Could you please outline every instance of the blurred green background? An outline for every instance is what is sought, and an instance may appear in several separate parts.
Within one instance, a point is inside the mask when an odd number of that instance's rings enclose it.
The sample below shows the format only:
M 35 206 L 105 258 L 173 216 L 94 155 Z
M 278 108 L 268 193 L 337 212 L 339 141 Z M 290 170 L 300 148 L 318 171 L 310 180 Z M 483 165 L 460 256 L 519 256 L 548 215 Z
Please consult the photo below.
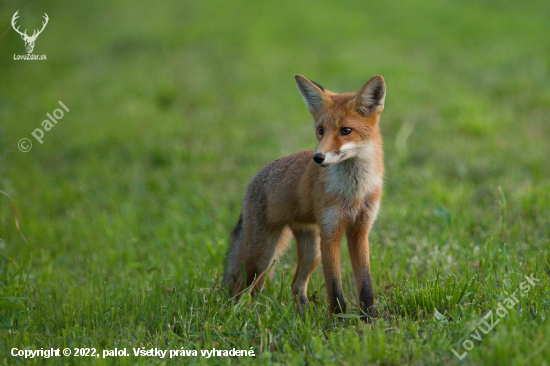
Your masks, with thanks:
M 533 270 L 545 281 L 538 298 L 532 298 L 535 317 L 510 320 L 480 343 L 462 363 L 516 362 L 531 354 L 530 361 L 549 359 L 550 346 L 535 353 L 540 333 L 550 338 L 549 322 L 544 318 L 550 238 L 550 8 L 547 1 L 387 1 L 381 2 L 247 1 L 3 1 L 0 10 L 0 188 L 14 197 L 26 244 L 15 227 L 13 207 L 8 199 L 0 195 L 1 296 L 10 303 L 23 304 L 24 310 L 0 309 L 2 326 L 18 332 L 3 331 L 3 347 L 72 345 L 102 347 L 167 344 L 205 350 L 213 344 L 254 347 L 266 362 L 317 362 L 378 362 L 386 364 L 459 362 L 449 351 L 460 346 L 469 323 L 494 307 L 507 277 L 514 283 Z M 288 292 L 295 264 L 294 250 L 282 261 L 275 282 L 277 303 L 287 304 L 278 316 L 262 313 L 264 324 L 244 331 L 239 327 L 250 313 L 212 314 L 218 300 L 194 298 L 196 292 L 212 294 L 216 275 L 222 271 L 228 235 L 237 220 L 246 184 L 256 171 L 277 157 L 316 147 L 313 124 L 292 77 L 298 72 L 335 92 L 357 91 L 372 75 L 383 75 L 387 88 L 386 107 L 381 119 L 386 165 L 385 191 L 380 214 L 370 237 L 376 300 L 387 313 L 376 330 L 335 325 L 326 321 L 326 302 L 320 270 L 315 273 L 310 288 L 316 313 L 308 323 L 312 330 L 304 335 L 300 323 L 264 341 L 264 327 L 273 319 L 301 322 Z M 445 331 L 421 312 L 401 323 L 393 290 L 411 280 L 415 288 L 441 274 L 477 284 L 468 300 L 443 310 L 461 312 Z M 47 61 L 15 61 L 13 56 L 26 54 L 23 41 L 9 23 L 17 9 L 22 30 L 39 28 L 45 11 L 50 21 L 36 42 L 33 54 L 47 54 Z M 70 109 L 39 145 L 30 133 L 58 107 L 60 100 Z M 349 345 L 370 337 L 378 333 L 388 347 L 371 352 L 353 351 Z M 353 304 L 356 295 L 347 251 L 343 249 L 345 297 Z M 32 140 L 32 150 L 23 154 L 16 146 L 22 137 Z M 198 324 L 196 329 L 188 324 L 197 321 L 223 325 L 216 333 Z M 424 342 L 412 336 L 411 323 L 426 330 Z M 525 338 L 514 345 L 509 338 L 521 331 Z M 167 314 L 165 307 L 173 296 L 179 299 Z M 343 344 L 323 334 L 334 331 Z M 181 329 L 170 322 L 179 316 Z M 116 317 L 105 309 L 121 309 Z

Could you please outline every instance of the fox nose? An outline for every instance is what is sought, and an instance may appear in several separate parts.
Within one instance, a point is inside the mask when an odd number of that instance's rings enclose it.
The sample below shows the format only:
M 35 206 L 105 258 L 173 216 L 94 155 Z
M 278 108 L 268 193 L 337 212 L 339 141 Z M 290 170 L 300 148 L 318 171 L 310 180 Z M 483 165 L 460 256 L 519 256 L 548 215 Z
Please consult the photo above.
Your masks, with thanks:
M 318 153 L 317 153 L 313 155 L 313 159 L 317 164 L 321 164 L 324 160 L 325 158 L 324 154 Z

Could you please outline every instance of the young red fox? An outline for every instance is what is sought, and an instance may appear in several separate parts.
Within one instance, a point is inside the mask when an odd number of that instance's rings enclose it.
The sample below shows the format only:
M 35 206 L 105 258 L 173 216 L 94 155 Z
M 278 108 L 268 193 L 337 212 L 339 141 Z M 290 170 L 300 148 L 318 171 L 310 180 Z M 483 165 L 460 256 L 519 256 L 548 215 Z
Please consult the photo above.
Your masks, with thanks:
M 315 151 L 306 151 L 281 158 L 267 165 L 252 178 L 245 193 L 242 211 L 238 222 L 231 235 L 232 242 L 227 254 L 223 283 L 235 297 L 247 286 L 254 284 L 253 292 L 261 288 L 273 261 L 283 255 L 292 234 L 297 241 L 298 265 L 292 284 L 292 291 L 301 312 L 309 305 L 306 293 L 310 275 L 322 260 L 326 287 L 331 313 L 345 312 L 346 304 L 343 297 L 340 268 L 340 245 L 343 234 L 346 234 L 361 309 L 367 316 L 375 316 L 371 275 L 368 235 L 378 211 L 381 198 L 384 173 L 382 143 L 378 122 L 385 103 L 385 83 L 381 76 L 372 77 L 358 93 L 335 94 L 300 75 L 295 75 L 297 85 L 314 120 L 316 135 L 319 142 Z

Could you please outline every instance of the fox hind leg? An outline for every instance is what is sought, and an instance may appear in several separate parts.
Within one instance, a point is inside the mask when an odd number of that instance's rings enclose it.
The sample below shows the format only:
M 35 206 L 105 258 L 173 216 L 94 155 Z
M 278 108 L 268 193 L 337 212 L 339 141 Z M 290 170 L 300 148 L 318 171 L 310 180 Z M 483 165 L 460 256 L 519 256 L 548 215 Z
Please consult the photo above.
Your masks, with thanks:
M 253 284 L 252 295 L 262 288 L 267 275 L 271 275 L 273 262 L 279 259 L 287 248 L 291 233 L 288 227 L 281 227 L 263 231 L 267 234 L 262 235 L 260 227 L 253 235 L 245 235 L 244 240 L 246 244 L 243 263 L 244 261 L 245 282 L 240 275 L 235 288 L 234 295 L 236 295 L 247 287 Z
M 303 313 L 305 307 L 309 308 L 309 302 L 307 296 L 307 288 L 310 276 L 317 267 L 321 261 L 320 240 L 318 228 L 314 227 L 293 227 L 292 230 L 297 242 L 298 264 L 292 284 L 292 293 L 299 307 L 300 313 Z

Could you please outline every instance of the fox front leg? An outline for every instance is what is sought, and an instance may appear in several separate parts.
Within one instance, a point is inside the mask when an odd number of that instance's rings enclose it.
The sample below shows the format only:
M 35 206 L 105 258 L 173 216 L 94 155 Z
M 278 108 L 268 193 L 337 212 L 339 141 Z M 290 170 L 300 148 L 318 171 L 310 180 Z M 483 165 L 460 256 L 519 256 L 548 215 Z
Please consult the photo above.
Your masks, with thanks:
M 347 228 L 348 247 L 351 261 L 354 273 L 356 287 L 359 295 L 359 301 L 361 312 L 365 315 L 362 319 L 368 322 L 370 318 L 376 317 L 376 313 L 374 305 L 374 295 L 370 267 L 370 252 L 369 247 L 368 236 L 370 225 L 367 224 L 371 221 L 360 216 L 357 222 Z
M 333 314 L 346 313 L 346 304 L 344 300 L 341 280 L 340 257 L 340 247 L 343 234 L 343 230 L 338 229 L 329 233 L 323 230 L 322 229 L 321 238 L 321 254 L 326 288 L 329 304 L 329 315 L 331 318 Z

